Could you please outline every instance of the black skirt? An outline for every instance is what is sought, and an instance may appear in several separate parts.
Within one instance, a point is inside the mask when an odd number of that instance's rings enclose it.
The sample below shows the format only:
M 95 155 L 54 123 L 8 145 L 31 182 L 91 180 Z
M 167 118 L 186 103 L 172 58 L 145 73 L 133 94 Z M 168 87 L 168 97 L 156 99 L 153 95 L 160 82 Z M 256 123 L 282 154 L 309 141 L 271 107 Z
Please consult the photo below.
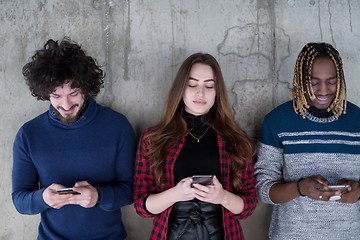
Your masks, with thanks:
M 212 204 L 199 201 L 190 201 L 188 202 L 179 202 L 173 205 L 168 224 L 168 228 L 167 239 L 170 240 L 224 240 L 224 234 L 222 216 L 222 210 L 221 205 Z

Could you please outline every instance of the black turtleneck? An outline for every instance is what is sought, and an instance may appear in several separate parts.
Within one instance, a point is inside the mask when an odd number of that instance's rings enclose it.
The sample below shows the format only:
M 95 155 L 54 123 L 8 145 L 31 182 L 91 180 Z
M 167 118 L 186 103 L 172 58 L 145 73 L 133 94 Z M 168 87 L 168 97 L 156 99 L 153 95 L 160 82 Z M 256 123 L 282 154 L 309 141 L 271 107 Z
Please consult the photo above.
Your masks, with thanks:
M 328 113 L 327 109 L 319 109 L 313 106 L 310 106 L 307 110 L 310 114 L 316 117 L 321 118 L 326 118 L 330 117 L 334 115 L 332 111 L 329 111 Z
M 200 116 L 194 116 L 184 111 L 183 116 L 187 124 L 189 132 L 198 138 L 201 137 L 199 142 L 189 134 L 186 136 L 184 145 L 175 163 L 174 170 L 174 181 L 176 185 L 179 182 L 184 178 L 194 175 L 215 175 L 220 182 L 221 178 L 220 163 L 220 158 L 216 134 L 212 127 L 209 127 L 209 114 Z

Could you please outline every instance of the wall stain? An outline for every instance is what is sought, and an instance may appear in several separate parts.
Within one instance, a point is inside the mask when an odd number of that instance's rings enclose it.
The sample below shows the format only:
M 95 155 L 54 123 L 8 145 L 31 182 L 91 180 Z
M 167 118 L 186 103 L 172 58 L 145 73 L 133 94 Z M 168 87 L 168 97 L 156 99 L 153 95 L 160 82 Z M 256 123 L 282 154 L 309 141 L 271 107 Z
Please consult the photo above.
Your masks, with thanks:
M 331 3 L 331 0 L 329 0 L 328 5 L 329 21 L 330 32 L 332 41 L 332 43 L 336 49 L 336 43 L 334 39 L 334 37 L 332 25 L 332 20 L 331 5 L 330 7 Z
M 106 74 L 104 80 L 104 88 L 103 101 L 104 105 L 111 107 L 114 100 L 114 95 L 112 90 L 113 78 L 112 70 L 111 65 L 111 48 L 112 30 L 114 23 L 112 16 L 113 9 L 117 6 L 112 0 L 94 0 L 93 5 L 94 9 L 100 11 L 102 19 L 101 20 L 103 29 L 102 34 L 103 32 L 103 43 L 105 58 L 105 72 Z
M 126 0 L 127 10 L 127 20 L 125 32 L 126 32 L 125 42 L 124 55 L 124 75 L 123 77 L 125 81 L 129 81 L 130 80 L 129 75 L 129 55 L 131 48 L 131 40 L 130 36 L 131 30 L 130 8 L 130 0 Z
M 320 9 L 321 11 L 320 4 L 320 0 L 318 0 L 318 20 L 320 35 L 320 40 L 323 41 L 323 36 L 321 24 L 321 13 Z
M 235 97 L 232 107 L 235 119 L 250 136 L 255 137 L 258 133 L 253 129 L 259 129 L 264 116 L 258 112 L 265 114 L 279 104 L 279 100 L 283 100 L 282 96 L 277 95 L 278 89 L 289 89 L 289 82 L 279 80 L 279 73 L 285 61 L 290 55 L 290 37 L 284 29 L 276 26 L 275 5 L 274 1 L 257 1 L 257 18 L 256 23 L 249 23 L 243 26 L 236 25 L 228 28 L 225 32 L 223 41 L 217 46 L 218 54 L 225 56 L 231 55 L 239 58 L 253 60 L 257 58 L 258 67 L 263 66 L 262 71 L 266 71 L 264 75 L 260 76 L 256 73 L 256 66 L 253 70 L 254 74 L 235 81 L 231 90 Z M 268 14 L 259 14 L 265 9 Z M 267 19 L 266 22 L 261 20 Z M 243 113 L 246 112 L 246 117 Z
M 349 23 L 351 32 L 353 32 L 352 23 L 352 13 L 351 9 L 352 11 L 350 0 L 348 0 L 349 14 Z
M 288 57 L 290 56 L 290 48 L 289 50 L 290 38 L 283 28 L 275 27 L 275 31 L 271 30 L 271 24 L 267 23 L 263 24 L 250 23 L 242 27 L 236 26 L 231 27 L 225 31 L 224 38 L 222 42 L 217 47 L 218 53 L 223 56 L 233 55 L 240 58 L 247 58 L 253 56 L 258 56 L 264 58 L 269 62 L 269 68 L 278 73 L 280 64 L 276 64 L 279 58 L 281 63 Z M 278 55 L 275 54 L 275 47 L 282 47 L 278 49 Z M 276 40 L 272 40 L 274 36 L 276 34 Z M 270 77 L 274 77 L 272 73 Z M 285 49 L 282 52 L 281 49 Z

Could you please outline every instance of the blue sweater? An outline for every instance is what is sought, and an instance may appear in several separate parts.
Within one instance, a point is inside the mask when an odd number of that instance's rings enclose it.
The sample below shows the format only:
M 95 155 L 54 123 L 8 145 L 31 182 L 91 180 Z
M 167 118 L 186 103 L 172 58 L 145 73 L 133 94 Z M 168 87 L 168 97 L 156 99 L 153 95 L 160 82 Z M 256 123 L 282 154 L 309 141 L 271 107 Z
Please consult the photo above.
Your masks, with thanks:
M 318 118 L 308 113 L 304 120 L 301 115 L 294 113 L 292 101 L 289 101 L 276 108 L 265 117 L 258 145 L 258 160 L 255 166 L 255 175 L 258 181 L 257 188 L 260 200 L 266 203 L 274 205 L 269 233 L 270 239 L 282 240 L 289 239 L 295 240 L 312 239 L 330 239 L 334 240 L 343 239 L 359 239 L 360 233 L 360 201 L 353 204 L 347 204 L 331 201 L 320 201 L 311 199 L 307 197 L 298 197 L 287 202 L 279 204 L 273 203 L 269 196 L 270 188 L 277 183 L 296 181 L 302 177 L 306 177 L 317 174 L 321 174 L 332 184 L 343 178 L 359 181 L 360 175 L 360 108 L 348 101 L 347 113 L 340 115 L 338 119 L 334 117 L 324 118 Z
M 134 164 L 135 142 L 133 130 L 125 116 L 110 109 L 99 105 L 91 98 L 85 112 L 75 123 L 68 125 L 62 124 L 53 112 L 52 108 L 22 126 L 16 136 L 13 147 L 12 196 L 15 207 L 21 214 L 36 214 L 41 213 L 41 219 L 38 239 L 126 239 L 126 234 L 121 219 L 121 207 L 132 203 L 132 191 Z M 72 187 L 77 181 L 87 181 L 93 186 L 98 188 L 101 194 L 101 199 L 99 205 L 87 209 L 77 205 L 67 205 L 58 210 L 50 207 L 45 203 L 42 197 L 44 189 L 53 183 L 61 184 L 67 187 Z

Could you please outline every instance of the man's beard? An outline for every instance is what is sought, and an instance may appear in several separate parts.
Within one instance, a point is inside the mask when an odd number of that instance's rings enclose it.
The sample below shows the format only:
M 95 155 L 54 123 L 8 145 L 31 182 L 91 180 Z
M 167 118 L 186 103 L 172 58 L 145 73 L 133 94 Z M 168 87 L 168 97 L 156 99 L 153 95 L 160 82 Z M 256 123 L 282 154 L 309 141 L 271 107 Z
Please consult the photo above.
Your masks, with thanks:
M 72 124 L 78 120 L 79 118 L 83 113 L 86 106 L 85 102 L 76 114 L 75 116 L 71 117 L 63 117 L 59 111 L 58 111 L 56 107 L 53 106 L 53 109 L 61 122 L 68 125 Z M 72 106 L 72 108 L 80 105 L 76 104 Z

